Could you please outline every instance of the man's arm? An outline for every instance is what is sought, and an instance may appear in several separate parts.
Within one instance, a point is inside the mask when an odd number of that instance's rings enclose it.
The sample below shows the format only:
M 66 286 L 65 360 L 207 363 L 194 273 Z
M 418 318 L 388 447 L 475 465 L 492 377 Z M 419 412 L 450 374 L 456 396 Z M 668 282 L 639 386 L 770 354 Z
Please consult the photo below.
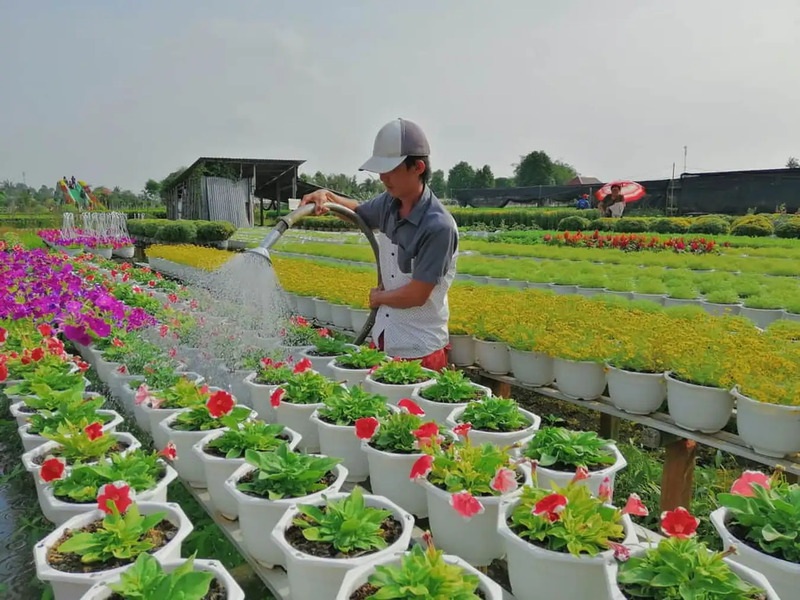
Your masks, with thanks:
M 357 213 L 367 224 L 372 229 L 377 229 L 380 224 L 380 217 L 384 205 L 383 194 L 365 202 L 360 202 L 341 197 L 327 190 L 318 190 L 303 197 L 300 205 L 313 204 L 316 206 L 315 215 L 322 215 L 330 212 L 325 206 L 326 203 L 334 203 L 345 207 Z M 348 220 L 337 213 L 333 213 L 338 217 L 344 220 Z
M 387 306 L 393 308 L 404 309 L 418 307 L 424 305 L 436 285 L 426 282 L 414 280 L 399 288 L 389 291 L 376 288 L 372 289 L 370 293 L 370 308 L 382 306 Z

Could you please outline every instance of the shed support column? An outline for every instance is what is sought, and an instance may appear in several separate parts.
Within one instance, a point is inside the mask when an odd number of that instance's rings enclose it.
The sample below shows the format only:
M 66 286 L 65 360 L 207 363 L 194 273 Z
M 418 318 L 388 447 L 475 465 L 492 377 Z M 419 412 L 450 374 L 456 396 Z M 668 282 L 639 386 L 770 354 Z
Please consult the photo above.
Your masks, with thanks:
M 690 507 L 693 489 L 693 473 L 696 462 L 696 441 L 678 438 L 667 443 L 661 487 L 661 511 L 673 510 L 679 506 L 686 508 Z

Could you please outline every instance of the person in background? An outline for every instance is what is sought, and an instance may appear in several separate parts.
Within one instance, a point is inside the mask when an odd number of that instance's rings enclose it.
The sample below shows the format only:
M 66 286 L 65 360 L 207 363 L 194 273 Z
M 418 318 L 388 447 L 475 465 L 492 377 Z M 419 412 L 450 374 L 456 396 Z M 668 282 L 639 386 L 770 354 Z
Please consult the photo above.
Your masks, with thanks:
M 327 190 L 319 190 L 305 196 L 300 205 L 315 204 L 317 214 L 328 212 L 325 203 L 336 203 L 355 211 L 370 228 L 380 231 L 378 237 L 383 286 L 370 290 L 369 305 L 378 312 L 372 334 L 379 347 L 391 356 L 407 360 L 420 359 L 424 367 L 439 371 L 447 367 L 448 326 L 449 312 L 447 293 L 455 276 L 458 232 L 454 219 L 427 185 L 430 176 L 429 143 L 421 128 L 410 120 L 396 119 L 383 127 L 378 133 L 374 143 L 373 155 L 360 169 L 378 174 L 387 191 L 372 199 L 362 203 L 338 196 Z
M 599 203 L 598 206 L 602 217 L 608 218 L 612 217 L 617 212 L 619 217 L 621 214 L 620 207 L 616 207 L 613 212 L 611 208 L 614 205 L 622 203 L 624 207 L 624 198 L 621 193 L 621 186 L 617 184 L 611 185 L 611 193 L 606 195 Z
M 584 194 L 578 199 L 577 203 L 576 208 L 580 210 L 589 209 L 591 205 L 590 204 L 588 194 Z

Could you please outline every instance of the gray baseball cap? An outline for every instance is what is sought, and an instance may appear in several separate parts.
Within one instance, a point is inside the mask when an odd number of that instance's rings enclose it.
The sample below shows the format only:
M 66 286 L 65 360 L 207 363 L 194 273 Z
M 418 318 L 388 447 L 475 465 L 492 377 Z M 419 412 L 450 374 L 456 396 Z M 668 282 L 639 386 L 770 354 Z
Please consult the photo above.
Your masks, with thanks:
M 375 139 L 372 157 L 363 164 L 359 170 L 377 173 L 386 173 L 396 168 L 409 156 L 429 156 L 430 150 L 428 141 L 420 126 L 411 121 L 398 118 L 388 123 L 381 128 Z

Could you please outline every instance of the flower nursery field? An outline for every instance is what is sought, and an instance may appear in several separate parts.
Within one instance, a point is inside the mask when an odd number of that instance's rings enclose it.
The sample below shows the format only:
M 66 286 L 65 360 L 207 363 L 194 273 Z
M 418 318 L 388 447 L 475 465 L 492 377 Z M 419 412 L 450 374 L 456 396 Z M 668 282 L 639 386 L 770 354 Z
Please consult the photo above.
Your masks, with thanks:
M 800 571 L 796 523 L 800 515 L 800 489 L 782 474 L 749 471 L 722 457 L 731 471 L 720 477 L 721 464 L 699 467 L 697 485 L 714 491 L 684 507 L 663 506 L 651 462 L 638 448 L 562 427 L 556 415 L 541 415 L 511 398 L 498 397 L 456 369 L 437 374 L 368 347 L 356 348 L 338 331 L 357 329 L 375 270 L 314 259 L 275 256 L 273 268 L 281 287 L 256 304 L 222 270 L 236 254 L 208 248 L 153 245 L 147 256 L 165 272 L 86 254 L 76 256 L 0 243 L 0 382 L 3 436 L 3 493 L 14 495 L 14 539 L 18 568 L 39 583 L 11 580 L 10 597 L 99 598 L 158 598 L 181 593 L 185 599 L 271 597 L 258 578 L 281 600 L 315 598 L 484 598 L 670 598 L 689 585 L 695 597 L 733 600 L 790 598 Z M 761 330 L 745 317 L 712 315 L 696 306 L 666 307 L 654 303 L 458 281 L 451 292 L 451 362 L 538 386 L 556 386 L 559 394 L 587 401 L 607 395 L 615 406 L 637 415 L 659 415 L 678 426 L 712 435 L 723 429 L 767 463 L 799 471 L 800 325 L 784 318 Z M 739 554 L 709 552 L 708 547 L 739 546 Z M 161 592 L 142 595 L 147 577 Z M 22 490 L 31 495 L 27 509 L 17 507 Z M 701 582 L 691 576 L 700 568 L 713 573 Z M 657 576 L 666 589 L 650 585 Z

